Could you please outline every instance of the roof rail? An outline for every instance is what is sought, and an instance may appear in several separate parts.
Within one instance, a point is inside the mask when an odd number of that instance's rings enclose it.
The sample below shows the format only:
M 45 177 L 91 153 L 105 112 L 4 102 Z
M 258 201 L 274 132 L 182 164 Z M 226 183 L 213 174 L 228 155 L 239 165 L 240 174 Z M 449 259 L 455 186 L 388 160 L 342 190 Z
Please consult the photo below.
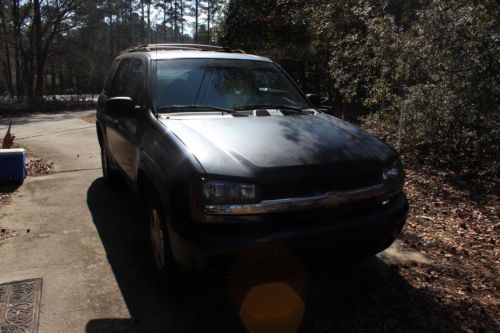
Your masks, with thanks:
M 135 47 L 130 48 L 125 51 L 129 53 L 132 52 L 164 51 L 183 50 L 213 51 L 219 52 L 236 53 L 246 53 L 241 50 L 233 50 L 229 48 L 225 47 L 217 46 L 213 45 L 193 44 L 143 44 Z

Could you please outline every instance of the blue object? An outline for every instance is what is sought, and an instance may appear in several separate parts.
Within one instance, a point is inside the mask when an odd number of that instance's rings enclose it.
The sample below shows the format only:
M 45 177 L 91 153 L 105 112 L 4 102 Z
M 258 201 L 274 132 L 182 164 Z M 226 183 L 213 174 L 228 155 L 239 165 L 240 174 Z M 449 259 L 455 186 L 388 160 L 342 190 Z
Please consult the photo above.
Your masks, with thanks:
M 25 149 L 0 149 L 0 184 L 13 183 L 22 183 L 26 175 L 25 162 L 26 164 L 26 153 Z

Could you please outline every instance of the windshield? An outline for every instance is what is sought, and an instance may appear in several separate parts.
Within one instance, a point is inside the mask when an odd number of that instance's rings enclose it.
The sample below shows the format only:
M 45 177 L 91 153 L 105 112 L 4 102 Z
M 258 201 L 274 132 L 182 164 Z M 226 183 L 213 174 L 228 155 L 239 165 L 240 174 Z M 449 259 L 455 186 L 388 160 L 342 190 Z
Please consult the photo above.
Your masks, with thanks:
M 159 109 L 173 107 L 185 106 L 214 107 L 230 109 L 241 109 L 259 106 L 279 106 L 304 109 L 310 106 L 295 86 L 279 68 L 272 63 L 260 61 L 220 59 L 170 59 L 157 61 L 157 89 L 156 100 Z

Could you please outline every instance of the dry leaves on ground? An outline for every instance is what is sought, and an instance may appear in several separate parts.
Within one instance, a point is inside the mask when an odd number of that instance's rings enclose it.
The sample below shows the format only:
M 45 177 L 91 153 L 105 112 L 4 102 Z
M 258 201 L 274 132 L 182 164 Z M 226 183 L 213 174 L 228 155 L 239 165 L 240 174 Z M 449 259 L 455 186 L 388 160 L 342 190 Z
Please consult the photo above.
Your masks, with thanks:
M 53 162 L 49 162 L 43 159 L 32 159 L 27 162 L 26 167 L 27 175 L 30 176 L 37 176 L 50 174 L 53 168 Z
M 498 180 L 474 178 L 466 180 L 450 170 L 441 171 L 434 166 L 407 161 L 407 180 L 405 188 L 412 209 L 402 236 L 405 245 L 422 253 L 432 260 L 432 264 L 419 264 L 401 267 L 400 272 L 413 287 L 428 290 L 439 303 L 454 310 L 454 316 L 462 323 L 464 331 L 485 332 L 499 331 L 500 299 L 498 292 L 500 265 L 499 239 L 500 225 L 500 206 L 498 194 Z

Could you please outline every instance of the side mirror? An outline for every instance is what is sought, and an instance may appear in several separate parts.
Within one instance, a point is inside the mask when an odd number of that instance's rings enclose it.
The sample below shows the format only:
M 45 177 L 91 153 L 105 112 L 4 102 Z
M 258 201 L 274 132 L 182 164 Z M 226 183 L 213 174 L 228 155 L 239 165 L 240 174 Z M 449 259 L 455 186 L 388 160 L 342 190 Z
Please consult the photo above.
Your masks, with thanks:
M 105 106 L 105 111 L 111 115 L 118 117 L 123 116 L 121 117 L 132 116 L 135 112 L 135 105 L 130 97 L 114 97 L 107 100 Z
M 314 107 L 319 108 L 320 108 L 321 104 L 321 97 L 319 95 L 315 94 L 306 94 L 306 96 L 309 101 Z

